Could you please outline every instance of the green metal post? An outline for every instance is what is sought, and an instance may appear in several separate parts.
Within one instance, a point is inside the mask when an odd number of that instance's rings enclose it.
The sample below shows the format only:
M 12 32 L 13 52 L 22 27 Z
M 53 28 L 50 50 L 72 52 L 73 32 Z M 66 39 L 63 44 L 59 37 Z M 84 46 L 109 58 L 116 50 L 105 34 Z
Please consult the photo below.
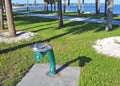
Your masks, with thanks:
M 53 49 L 52 49 L 48 51 L 48 57 L 50 65 L 49 77 L 50 76 L 54 76 L 56 73 L 56 65 L 54 56 Z

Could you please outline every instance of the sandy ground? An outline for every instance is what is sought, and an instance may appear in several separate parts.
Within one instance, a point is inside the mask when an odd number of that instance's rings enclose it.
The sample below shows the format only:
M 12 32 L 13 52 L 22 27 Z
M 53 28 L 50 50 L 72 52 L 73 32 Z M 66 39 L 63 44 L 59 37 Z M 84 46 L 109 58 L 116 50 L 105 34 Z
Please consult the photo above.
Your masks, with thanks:
M 37 33 L 27 32 L 23 32 L 19 31 L 21 32 L 17 32 L 17 36 L 15 37 L 9 37 L 9 33 L 7 32 L 1 32 L 0 35 L 0 42 L 4 42 L 10 44 L 8 43 L 18 42 L 22 40 L 30 41 L 28 40 L 32 39 L 32 36 L 33 38 L 36 34 Z
M 115 57 L 120 58 L 120 36 L 118 37 L 111 37 L 100 40 L 97 40 L 95 44 L 94 46 L 93 44 L 93 46 L 98 53 L 101 53 L 106 55 Z

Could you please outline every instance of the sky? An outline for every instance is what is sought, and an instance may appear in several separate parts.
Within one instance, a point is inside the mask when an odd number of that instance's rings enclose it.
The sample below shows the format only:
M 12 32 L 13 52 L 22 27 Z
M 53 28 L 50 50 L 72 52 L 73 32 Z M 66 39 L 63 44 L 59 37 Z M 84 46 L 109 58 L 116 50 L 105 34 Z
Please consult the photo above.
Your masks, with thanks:
M 21 4 L 25 4 L 27 0 L 12 0 L 12 2 Z M 95 3 L 95 0 L 84 0 L 85 3 Z M 78 0 L 70 0 L 72 4 L 73 3 L 77 3 Z M 43 0 L 36 0 L 38 4 L 39 3 L 43 3 Z M 114 4 L 119 4 L 120 4 L 120 3 L 118 3 L 118 0 L 114 0 Z M 29 0 L 30 2 L 29 3 L 33 4 L 34 2 L 34 0 Z M 105 0 L 100 0 L 100 3 L 104 3 Z M 82 1 L 83 0 L 81 0 L 81 1 Z

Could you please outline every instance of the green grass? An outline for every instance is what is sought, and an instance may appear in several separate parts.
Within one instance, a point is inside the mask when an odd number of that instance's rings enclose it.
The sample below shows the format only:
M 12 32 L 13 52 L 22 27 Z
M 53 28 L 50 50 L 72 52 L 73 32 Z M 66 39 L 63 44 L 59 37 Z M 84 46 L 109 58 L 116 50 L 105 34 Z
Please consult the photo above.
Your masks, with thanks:
M 92 46 L 97 39 L 102 39 L 108 37 L 115 36 L 119 36 L 120 34 L 120 27 L 118 26 L 113 26 L 115 30 L 108 32 L 104 31 L 105 26 L 104 24 L 88 23 L 82 22 L 68 21 L 64 21 L 64 27 L 60 29 L 58 29 L 58 21 L 53 19 L 46 19 L 35 17 L 31 17 L 23 15 L 16 15 L 15 20 L 15 24 L 17 31 L 22 31 L 29 32 L 29 31 L 37 33 L 37 35 L 32 39 L 28 41 L 23 41 L 16 43 L 8 44 L 4 43 L 0 43 L 0 82 L 1 86 L 12 86 L 16 85 L 32 66 L 32 65 L 36 63 L 33 59 L 33 54 L 34 54 L 30 49 L 30 45 L 37 42 L 47 43 L 52 45 L 54 49 L 54 52 L 57 65 L 61 65 L 69 62 L 69 66 L 76 66 L 81 67 L 79 82 L 79 86 L 119 86 L 120 84 L 120 59 L 115 58 L 100 54 L 98 54 Z M 43 60 L 39 63 L 48 63 L 48 60 L 46 56 L 45 56 Z

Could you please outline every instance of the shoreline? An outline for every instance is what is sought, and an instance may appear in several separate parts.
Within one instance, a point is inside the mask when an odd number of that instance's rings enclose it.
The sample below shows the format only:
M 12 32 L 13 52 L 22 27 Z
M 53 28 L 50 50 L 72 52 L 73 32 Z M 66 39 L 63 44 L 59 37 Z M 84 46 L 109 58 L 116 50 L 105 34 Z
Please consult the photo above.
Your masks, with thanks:
M 25 6 L 12 6 L 12 8 L 23 8 L 27 6 Z

